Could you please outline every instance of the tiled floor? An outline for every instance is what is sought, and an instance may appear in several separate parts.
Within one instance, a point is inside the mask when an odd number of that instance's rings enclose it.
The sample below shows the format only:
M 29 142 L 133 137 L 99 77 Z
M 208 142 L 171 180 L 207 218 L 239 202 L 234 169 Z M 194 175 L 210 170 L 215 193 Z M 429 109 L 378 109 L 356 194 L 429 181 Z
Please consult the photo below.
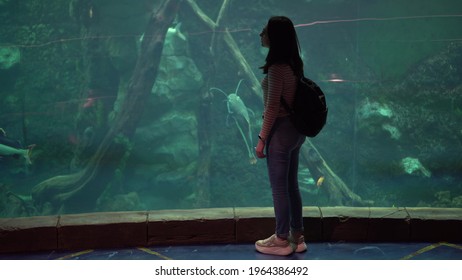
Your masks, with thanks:
M 36 252 L 16 254 L 0 254 L 0 260 L 51 260 L 55 259 L 116 260 L 159 260 L 163 259 L 182 260 L 259 260 L 282 259 L 317 260 L 400 260 L 404 259 L 423 260 L 462 260 L 462 244 L 454 244 L 442 242 L 438 243 L 310 243 L 308 252 L 282 257 L 264 255 L 255 251 L 253 244 L 208 245 L 186 246 L 166 246 L 97 250 L 84 250 L 61 252 L 56 251 L 46 252 Z

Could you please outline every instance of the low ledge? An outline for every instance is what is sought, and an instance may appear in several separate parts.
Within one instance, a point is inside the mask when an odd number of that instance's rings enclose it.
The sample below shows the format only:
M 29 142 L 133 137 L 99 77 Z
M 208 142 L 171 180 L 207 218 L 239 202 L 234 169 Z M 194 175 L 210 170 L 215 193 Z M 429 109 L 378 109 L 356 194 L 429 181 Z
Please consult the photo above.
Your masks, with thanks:
M 222 208 L 128 212 L 106 212 L 22 218 L 0 218 L 0 253 L 55 250 L 110 248 L 163 245 L 227 243 L 248 243 L 268 236 L 274 232 L 274 212 L 272 207 L 258 208 Z M 342 241 L 351 242 L 436 242 L 440 241 L 455 242 L 462 242 L 462 208 L 380 208 L 358 207 L 304 207 L 305 239 L 310 242 Z

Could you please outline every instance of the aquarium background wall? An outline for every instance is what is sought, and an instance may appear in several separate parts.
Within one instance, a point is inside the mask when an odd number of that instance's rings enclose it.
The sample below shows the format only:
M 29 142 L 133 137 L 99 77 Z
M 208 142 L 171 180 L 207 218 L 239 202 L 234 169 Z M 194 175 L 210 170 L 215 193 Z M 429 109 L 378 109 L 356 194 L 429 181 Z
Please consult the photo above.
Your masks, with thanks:
M 271 15 L 287 15 L 293 20 L 300 40 L 306 75 L 317 82 L 325 92 L 329 108 L 328 122 L 321 133 L 304 144 L 301 154 L 299 181 L 305 206 L 439 207 L 462 207 L 462 2 L 455 0 L 304 0 L 285 1 L 203 0 L 176 1 L 163 12 L 158 12 L 165 0 L 22 0 L 1 0 L 0 6 L 0 126 L 4 132 L 0 131 L 0 217 L 12 217 L 90 212 L 223 207 L 263 207 L 272 205 L 265 160 L 254 160 L 253 151 L 261 124 L 262 94 L 259 86 L 266 50 L 260 46 L 259 33 Z M 240 114 L 228 107 L 235 95 L 244 103 Z M 160 39 L 163 50 L 146 51 L 147 45 Z M 139 68 L 142 64 L 153 65 L 154 71 Z M 152 18 L 166 22 L 166 26 L 152 22 Z M 138 87 L 138 83 L 152 87 Z

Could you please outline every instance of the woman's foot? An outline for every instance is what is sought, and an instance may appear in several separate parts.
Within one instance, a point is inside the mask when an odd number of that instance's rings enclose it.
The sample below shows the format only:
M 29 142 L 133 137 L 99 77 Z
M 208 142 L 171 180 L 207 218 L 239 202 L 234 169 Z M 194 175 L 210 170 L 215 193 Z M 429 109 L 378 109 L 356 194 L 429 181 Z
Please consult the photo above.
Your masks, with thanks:
M 285 240 L 280 238 L 275 234 L 274 234 L 268 238 L 263 240 L 259 240 L 255 243 L 255 247 L 258 252 L 265 254 L 284 256 L 285 256 L 289 255 L 293 253 L 295 249 L 295 244 L 291 244 L 288 240 Z
M 307 250 L 307 246 L 305 242 L 304 237 L 303 235 L 299 235 L 298 237 L 290 236 L 289 238 L 290 242 L 294 244 L 295 250 L 296 253 L 300 253 L 305 251 Z

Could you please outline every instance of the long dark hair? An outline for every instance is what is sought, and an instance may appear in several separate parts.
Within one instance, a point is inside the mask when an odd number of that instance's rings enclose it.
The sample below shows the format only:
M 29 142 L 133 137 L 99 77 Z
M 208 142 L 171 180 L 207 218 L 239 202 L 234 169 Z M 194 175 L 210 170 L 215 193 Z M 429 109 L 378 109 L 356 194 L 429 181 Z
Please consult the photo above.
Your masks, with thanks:
M 274 64 L 289 64 L 296 75 L 300 77 L 303 73 L 303 62 L 300 56 L 300 47 L 297 35 L 295 30 L 294 25 L 290 19 L 284 16 L 274 16 L 269 19 L 266 27 L 267 29 L 267 34 L 269 41 L 269 50 L 265 61 L 266 61 L 265 65 L 261 67 L 266 75 L 270 66 Z

